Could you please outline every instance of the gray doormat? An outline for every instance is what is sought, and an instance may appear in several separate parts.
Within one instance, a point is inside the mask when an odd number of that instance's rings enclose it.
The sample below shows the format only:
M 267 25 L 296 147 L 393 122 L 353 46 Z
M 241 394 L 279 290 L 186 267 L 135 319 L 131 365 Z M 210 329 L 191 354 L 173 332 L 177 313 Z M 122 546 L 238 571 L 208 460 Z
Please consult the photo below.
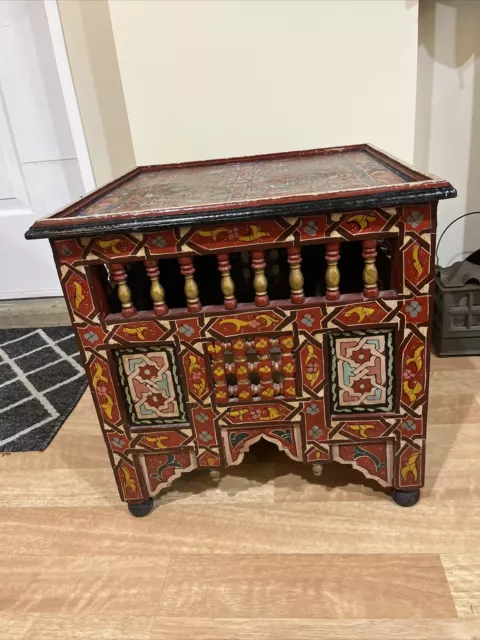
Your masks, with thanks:
M 72 329 L 68 327 L 52 327 L 39 329 L 8 329 L 0 330 L 0 452 L 39 451 L 45 450 L 79 400 L 85 390 L 87 383 L 83 367 L 80 363 L 78 349 Z

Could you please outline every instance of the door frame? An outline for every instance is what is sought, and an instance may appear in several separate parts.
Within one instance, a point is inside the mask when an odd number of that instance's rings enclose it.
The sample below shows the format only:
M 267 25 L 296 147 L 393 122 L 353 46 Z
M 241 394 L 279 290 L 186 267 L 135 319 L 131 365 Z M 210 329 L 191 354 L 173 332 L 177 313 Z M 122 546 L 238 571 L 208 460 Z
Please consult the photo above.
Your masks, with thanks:
M 76 151 L 85 193 L 89 193 L 95 189 L 96 185 L 78 103 L 68 57 L 57 0 L 43 0 L 55 59 L 60 80 L 61 87 L 74 144 Z

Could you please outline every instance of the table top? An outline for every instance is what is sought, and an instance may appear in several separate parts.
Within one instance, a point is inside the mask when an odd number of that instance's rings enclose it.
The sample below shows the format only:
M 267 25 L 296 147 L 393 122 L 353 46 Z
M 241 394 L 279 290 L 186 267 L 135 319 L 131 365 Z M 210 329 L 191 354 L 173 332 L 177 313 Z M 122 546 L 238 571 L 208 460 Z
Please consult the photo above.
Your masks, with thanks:
M 120 230 L 150 230 L 178 225 L 216 223 L 242 219 L 247 220 L 326 211 L 346 211 L 361 207 L 417 202 L 455 196 L 455 190 L 448 182 L 421 173 L 369 145 L 352 146 L 249 157 L 158 166 L 140 167 L 100 188 L 63 210 L 35 223 L 26 237 L 60 237 L 109 233 Z

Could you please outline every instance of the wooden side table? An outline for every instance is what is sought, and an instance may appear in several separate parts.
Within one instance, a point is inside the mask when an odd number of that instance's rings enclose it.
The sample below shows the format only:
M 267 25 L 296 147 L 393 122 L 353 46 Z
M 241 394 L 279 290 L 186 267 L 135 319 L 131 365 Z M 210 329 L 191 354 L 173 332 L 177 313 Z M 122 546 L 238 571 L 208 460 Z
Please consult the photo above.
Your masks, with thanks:
M 218 481 L 222 469 L 241 463 L 251 445 L 264 437 L 297 462 L 312 465 L 316 474 L 330 460 L 353 466 L 385 487 L 393 487 L 393 500 L 405 507 L 417 502 L 424 477 L 432 292 L 437 200 L 456 196 L 449 182 L 423 175 L 369 145 L 223 160 L 138 168 L 47 219 L 34 223 L 26 238 L 49 238 L 120 494 L 134 516 L 144 516 L 152 509 L 152 498 L 184 472 L 203 467 Z

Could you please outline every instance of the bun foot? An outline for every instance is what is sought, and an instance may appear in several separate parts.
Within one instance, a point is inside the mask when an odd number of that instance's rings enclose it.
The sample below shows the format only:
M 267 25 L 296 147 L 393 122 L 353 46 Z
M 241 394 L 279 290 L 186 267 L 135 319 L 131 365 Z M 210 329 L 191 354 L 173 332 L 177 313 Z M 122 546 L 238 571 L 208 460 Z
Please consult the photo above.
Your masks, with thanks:
M 149 498 L 141 503 L 136 503 L 128 504 L 128 509 L 131 515 L 135 517 L 143 517 L 147 515 L 152 511 L 153 507 L 153 498 Z
M 420 488 L 413 491 L 404 491 L 396 489 L 392 489 L 391 495 L 394 502 L 399 505 L 403 507 L 410 507 L 414 505 L 419 501 L 420 497 Z
M 312 470 L 313 474 L 317 477 L 319 477 L 322 475 L 323 471 L 323 465 L 321 464 L 315 464 L 314 466 L 313 464 Z
M 219 482 L 221 478 L 221 474 L 220 471 L 216 470 L 210 470 L 209 474 L 212 481 L 217 483 Z

